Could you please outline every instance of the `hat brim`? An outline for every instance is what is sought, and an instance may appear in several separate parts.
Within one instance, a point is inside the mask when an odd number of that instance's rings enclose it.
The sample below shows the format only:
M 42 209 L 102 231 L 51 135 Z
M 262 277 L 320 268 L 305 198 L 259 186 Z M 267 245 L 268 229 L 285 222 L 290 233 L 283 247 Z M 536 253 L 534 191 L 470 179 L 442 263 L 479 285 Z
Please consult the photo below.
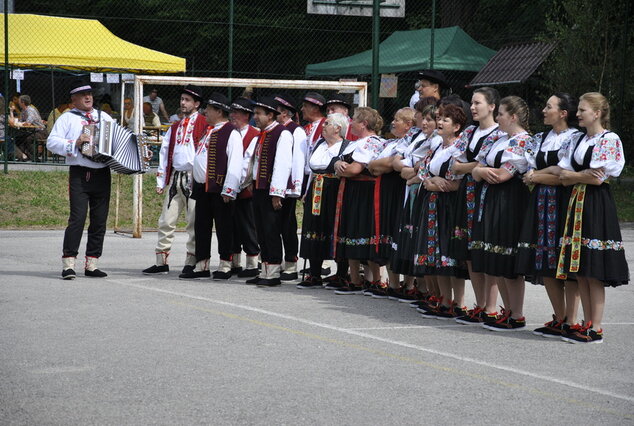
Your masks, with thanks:
M 180 93 L 182 94 L 186 94 L 191 96 L 196 100 L 200 101 L 202 103 L 204 102 L 202 97 L 196 93 L 192 91 L 186 89 L 182 89 Z
M 231 110 L 231 108 L 227 105 L 210 99 L 206 101 L 206 106 L 211 106 L 222 110 L 226 112 L 230 112 Z
M 281 113 L 277 110 L 278 109 L 272 107 L 272 106 L 257 102 L 253 102 L 254 108 L 257 107 L 263 108 L 264 109 L 269 112 L 272 112 L 277 115 Z

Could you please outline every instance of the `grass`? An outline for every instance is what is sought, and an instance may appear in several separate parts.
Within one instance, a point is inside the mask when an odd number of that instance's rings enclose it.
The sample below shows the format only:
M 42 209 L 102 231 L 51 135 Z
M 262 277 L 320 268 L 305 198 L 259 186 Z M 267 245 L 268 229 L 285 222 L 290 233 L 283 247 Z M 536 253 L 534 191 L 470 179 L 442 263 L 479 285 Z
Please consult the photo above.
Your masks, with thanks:
M 0 174 L 0 229 L 65 229 L 69 212 L 68 193 L 68 173 L 64 171 L 10 171 L 9 174 Z M 113 229 L 115 224 L 115 191 L 118 181 L 120 186 L 118 229 L 132 230 L 132 176 L 113 174 L 112 191 L 108 229 Z M 154 173 L 143 174 L 143 230 L 152 230 L 156 228 L 162 207 L 163 197 L 156 194 Z M 634 222 L 634 180 L 628 177 L 621 182 L 613 181 L 611 188 L 617 205 L 619 219 L 623 222 Z M 298 223 L 301 228 L 301 203 L 298 203 Z M 184 228 L 184 216 L 178 226 Z

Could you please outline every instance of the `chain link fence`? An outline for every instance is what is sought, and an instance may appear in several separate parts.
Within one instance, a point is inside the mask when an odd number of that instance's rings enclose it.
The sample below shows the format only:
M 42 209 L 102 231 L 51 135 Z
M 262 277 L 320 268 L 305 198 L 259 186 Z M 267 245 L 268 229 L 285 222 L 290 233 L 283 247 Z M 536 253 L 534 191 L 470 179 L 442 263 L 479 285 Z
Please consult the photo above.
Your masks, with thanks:
M 372 49 L 373 19 L 365 16 L 312 14 L 307 12 L 310 3 L 326 3 L 315 0 L 235 0 L 202 2 L 191 0 L 172 2 L 161 0 L 105 0 L 65 2 L 51 2 L 47 0 L 24 0 L 15 3 L 15 13 L 97 20 L 116 36 L 131 43 L 160 52 L 184 58 L 186 62 L 185 76 L 284 79 L 355 79 L 371 82 L 371 76 L 366 71 L 337 75 L 307 76 L 306 66 L 354 55 Z M 623 137 L 628 163 L 634 158 L 634 91 L 632 86 L 634 38 L 629 19 L 632 11 L 629 0 L 617 0 L 599 5 L 588 0 L 537 0 L 530 2 L 501 0 L 401 0 L 405 8 L 403 17 L 381 17 L 380 22 L 380 42 L 397 32 L 435 27 L 439 35 L 441 29 L 458 26 L 482 46 L 496 51 L 509 44 L 544 41 L 555 44 L 555 49 L 537 71 L 523 82 L 496 86 L 502 95 L 516 94 L 525 98 L 533 110 L 531 131 L 541 130 L 541 110 L 545 101 L 553 91 L 567 91 L 577 96 L 587 91 L 602 91 L 611 101 L 614 129 Z M 65 101 L 69 80 L 88 73 L 43 66 L 24 70 L 23 80 L 9 79 L 2 91 L 5 99 L 17 92 L 28 94 L 45 121 L 55 107 Z M 381 97 L 377 106 L 388 126 L 396 109 L 408 105 L 417 79 L 417 70 L 394 72 L 396 87 L 389 97 Z M 132 95 L 132 85 L 96 83 L 95 100 L 97 105 L 110 106 L 115 117 L 121 119 L 123 98 Z M 477 72 L 442 68 L 455 92 L 468 102 L 472 89 L 468 85 Z M 178 87 L 161 86 L 158 95 L 163 99 L 168 116 L 174 114 L 178 106 Z M 85 49 L 102 45 L 104 41 L 89 33 L 82 39 L 67 37 L 68 46 Z M 20 39 L 28 45 L 29 38 L 37 29 L 34 24 L 25 28 L 9 28 L 7 37 Z M 233 98 L 242 94 L 245 89 L 218 89 Z M 255 89 L 251 95 L 255 97 L 271 92 L 264 89 Z M 118 74 L 130 72 L 125 69 L 109 70 Z M 33 155 L 46 154 L 41 147 Z M 405 58 L 417 54 L 401 52 Z M 299 100 L 300 90 L 292 93 Z

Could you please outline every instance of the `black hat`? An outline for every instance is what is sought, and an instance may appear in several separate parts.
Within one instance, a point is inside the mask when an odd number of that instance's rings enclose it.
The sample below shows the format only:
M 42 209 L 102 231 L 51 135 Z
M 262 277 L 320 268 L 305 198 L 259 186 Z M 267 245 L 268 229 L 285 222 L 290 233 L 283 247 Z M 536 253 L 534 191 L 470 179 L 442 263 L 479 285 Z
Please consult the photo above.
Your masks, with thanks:
M 91 92 L 94 90 L 93 89 L 89 82 L 85 80 L 77 79 L 79 80 L 74 80 L 71 84 L 69 92 L 70 95 L 83 92 Z
M 326 102 L 326 101 L 324 97 L 318 93 L 314 92 L 309 92 L 304 95 L 303 101 L 306 102 L 311 103 L 320 107 L 320 108 L 325 106 Z
M 234 100 L 230 106 L 231 109 L 234 110 L 242 111 L 251 114 L 254 112 L 253 109 L 253 105 L 252 101 L 246 98 L 243 97 L 239 97 Z
M 347 102 L 346 98 L 341 94 L 335 94 L 330 97 L 326 103 L 328 105 L 337 104 L 341 104 L 348 108 L 349 109 L 351 109 L 351 105 Z
M 281 107 L 289 110 L 293 113 L 296 113 L 297 111 L 295 99 L 291 96 L 287 94 L 279 94 L 274 97 L 274 99 Z
M 211 106 L 222 110 L 226 112 L 230 112 L 229 101 L 227 97 L 222 94 L 217 92 L 212 92 L 208 98 L 207 102 L 207 106 Z
M 439 71 L 435 70 L 425 70 L 420 72 L 419 73 L 419 79 L 424 79 L 434 83 L 438 84 L 442 87 L 447 87 L 449 86 L 445 77 L 443 73 Z
M 184 93 L 189 95 L 193 97 L 202 103 L 203 101 L 202 91 L 200 87 L 198 86 L 193 85 L 189 84 L 184 87 L 181 91 L 181 93 Z
M 280 113 L 277 110 L 277 102 L 273 97 L 269 96 L 266 96 L 259 99 L 253 103 L 254 106 L 258 106 L 264 108 L 268 112 L 272 112 L 276 114 L 276 115 Z

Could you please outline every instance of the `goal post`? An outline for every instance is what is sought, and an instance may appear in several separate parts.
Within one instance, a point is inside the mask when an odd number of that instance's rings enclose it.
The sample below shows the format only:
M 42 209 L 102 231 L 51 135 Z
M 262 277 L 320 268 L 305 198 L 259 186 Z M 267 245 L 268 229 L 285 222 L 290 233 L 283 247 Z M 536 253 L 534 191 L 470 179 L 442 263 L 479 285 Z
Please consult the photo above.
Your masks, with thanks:
M 191 77 L 136 75 L 134 81 L 134 97 L 135 111 L 142 111 L 143 101 L 143 85 L 164 86 L 184 86 L 188 84 L 192 84 L 205 87 L 240 88 L 293 90 L 318 91 L 343 91 L 358 94 L 358 107 L 367 106 L 367 83 L 360 81 L 335 81 L 301 80 L 263 79 L 239 78 Z M 142 223 L 143 213 L 142 209 L 143 199 L 143 193 L 142 176 L 137 174 L 133 176 L 133 200 L 132 237 L 137 238 L 142 238 Z M 136 134 L 141 134 L 143 127 L 143 114 L 136 113 L 134 126 Z

